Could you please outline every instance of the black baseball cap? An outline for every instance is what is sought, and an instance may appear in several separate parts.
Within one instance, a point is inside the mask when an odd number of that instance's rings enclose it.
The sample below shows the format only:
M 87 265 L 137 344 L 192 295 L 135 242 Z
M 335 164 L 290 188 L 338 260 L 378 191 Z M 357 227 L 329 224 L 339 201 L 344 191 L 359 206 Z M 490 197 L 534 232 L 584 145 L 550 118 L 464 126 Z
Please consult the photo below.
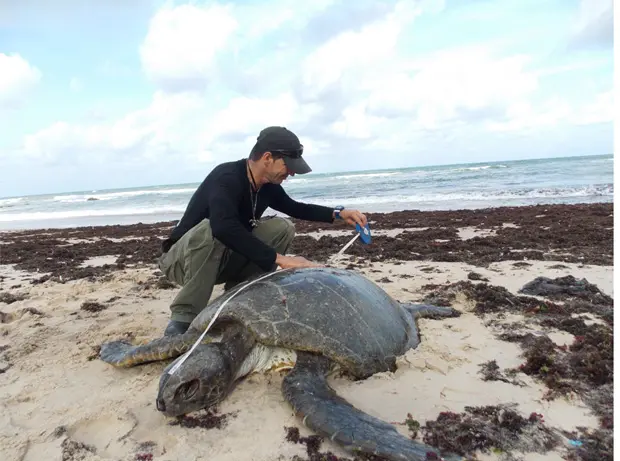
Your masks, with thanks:
M 254 149 L 259 149 L 263 152 L 268 152 L 276 153 L 281 155 L 288 169 L 295 174 L 305 174 L 313 171 L 302 157 L 304 148 L 295 134 L 291 131 L 284 127 L 278 126 L 271 126 L 262 130 L 257 138 L 257 142 Z

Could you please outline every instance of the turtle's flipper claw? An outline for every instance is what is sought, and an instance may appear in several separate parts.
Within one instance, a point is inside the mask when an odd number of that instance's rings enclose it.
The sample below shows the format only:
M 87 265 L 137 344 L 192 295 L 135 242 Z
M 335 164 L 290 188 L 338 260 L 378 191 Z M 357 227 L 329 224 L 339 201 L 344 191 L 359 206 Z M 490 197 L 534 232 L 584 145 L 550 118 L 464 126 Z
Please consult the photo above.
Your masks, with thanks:
M 415 441 L 399 433 L 396 428 L 386 422 L 365 413 L 354 407 L 344 399 L 338 396 L 325 380 L 327 359 L 321 356 L 298 352 L 296 367 L 284 378 L 282 386 L 284 396 L 302 418 L 305 425 L 314 432 L 337 443 L 350 452 L 356 454 L 374 455 L 389 461 L 424 461 L 428 459 L 446 459 L 458 461 L 461 457 L 442 458 L 439 451 L 429 446 Z
M 172 336 L 167 336 L 155 339 L 145 344 L 139 345 L 133 345 L 125 340 L 118 340 L 105 343 L 101 345 L 100 356 L 101 360 L 117 367 L 127 368 L 147 363 L 165 360 L 171 358 L 175 358 L 184 353 L 190 348 L 198 336 L 195 332 L 190 331 L 185 333 Z M 202 342 L 209 342 L 208 338 Z
M 127 360 L 131 353 L 135 348 L 135 346 L 124 340 L 117 340 L 101 344 L 99 356 L 101 360 L 112 365 L 120 367 L 127 367 L 135 365 Z

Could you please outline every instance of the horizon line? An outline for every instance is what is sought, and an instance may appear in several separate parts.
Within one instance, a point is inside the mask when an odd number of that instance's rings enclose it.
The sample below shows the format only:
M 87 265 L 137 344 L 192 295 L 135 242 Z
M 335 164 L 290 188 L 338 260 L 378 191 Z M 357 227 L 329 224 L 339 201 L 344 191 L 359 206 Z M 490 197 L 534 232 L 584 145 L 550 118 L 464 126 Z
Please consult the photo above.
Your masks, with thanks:
M 436 167 L 444 167 L 464 165 L 525 162 L 530 161 L 560 159 L 592 157 L 598 157 L 613 156 L 614 152 L 605 154 L 589 154 L 571 155 L 552 157 L 540 157 L 525 159 L 510 159 L 487 161 L 434 164 L 404 167 L 399 167 L 375 169 L 342 170 L 329 172 L 317 173 L 312 172 L 303 176 L 307 177 L 312 176 L 353 173 L 379 172 L 384 171 Z M 114 191 L 130 190 L 161 187 L 177 185 L 181 186 L 200 183 L 202 181 L 194 181 L 185 183 L 174 183 L 143 185 L 132 186 L 117 188 L 110 188 L 96 189 L 97 192 Z M 55 194 L 63 195 L 66 194 L 73 194 L 92 193 L 94 190 L 72 190 L 68 191 L 63 191 L 49 192 L 34 194 L 7 196 L 0 196 L 0 200 L 11 199 L 25 197 L 38 197 Z M 214 167 L 220 164 L 236 160 L 228 160 L 217 163 Z M 209 174 L 213 167 L 205 176 Z

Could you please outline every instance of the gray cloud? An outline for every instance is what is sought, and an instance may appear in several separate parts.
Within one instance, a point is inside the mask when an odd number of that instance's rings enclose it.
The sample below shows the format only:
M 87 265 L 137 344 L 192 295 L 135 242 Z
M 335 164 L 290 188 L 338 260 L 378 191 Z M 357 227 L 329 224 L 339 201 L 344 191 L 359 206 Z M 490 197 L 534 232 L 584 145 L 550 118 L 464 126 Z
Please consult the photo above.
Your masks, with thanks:
M 51 2 L 43 2 L 39 0 L 0 0 L 0 26 L 23 30 L 34 30 L 38 32 L 42 30 L 57 31 L 59 27 L 66 31 L 67 27 L 84 29 L 92 33 L 94 28 L 106 29 L 115 34 L 122 33 L 123 29 L 136 21 L 149 16 L 158 6 L 156 0 L 108 0 L 104 2 L 91 2 L 87 8 L 82 0 L 55 0 Z
M 366 25 L 385 15 L 394 8 L 394 1 L 366 0 L 359 0 L 355 2 L 348 0 L 337 0 L 330 7 L 322 11 L 311 19 L 300 35 L 299 40 L 314 46 L 318 46 L 346 30 L 357 31 Z
M 316 12 L 300 27 L 297 22 L 283 24 L 275 30 L 267 32 L 257 41 L 235 51 L 235 56 L 219 62 L 219 79 L 229 87 L 242 94 L 255 96 L 267 94 L 275 89 L 292 88 L 299 100 L 309 104 L 315 97 L 304 94 L 299 82 L 299 69 L 302 63 L 300 59 L 306 56 L 306 52 L 319 47 L 345 31 L 358 31 L 367 25 L 381 18 L 394 9 L 395 0 L 360 0 L 356 2 L 345 0 L 336 0 L 328 7 Z M 317 99 L 325 99 L 337 89 L 327 88 L 324 95 L 318 95 Z M 258 49 L 262 55 L 262 59 L 254 63 Z
M 579 26 L 570 36 L 568 42 L 568 48 L 573 50 L 580 49 L 605 48 L 612 48 L 614 39 L 613 36 L 613 2 L 610 0 L 600 0 L 599 5 L 591 6 L 592 2 L 583 0 Z

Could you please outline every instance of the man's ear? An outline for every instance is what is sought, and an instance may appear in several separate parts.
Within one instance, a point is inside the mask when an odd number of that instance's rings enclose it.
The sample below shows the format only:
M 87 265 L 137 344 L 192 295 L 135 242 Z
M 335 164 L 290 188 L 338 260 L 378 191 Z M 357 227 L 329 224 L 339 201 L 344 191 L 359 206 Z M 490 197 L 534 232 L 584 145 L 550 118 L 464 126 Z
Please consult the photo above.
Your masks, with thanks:
M 267 151 L 263 153 L 262 160 L 266 163 L 274 162 L 273 161 L 273 157 L 270 151 Z

